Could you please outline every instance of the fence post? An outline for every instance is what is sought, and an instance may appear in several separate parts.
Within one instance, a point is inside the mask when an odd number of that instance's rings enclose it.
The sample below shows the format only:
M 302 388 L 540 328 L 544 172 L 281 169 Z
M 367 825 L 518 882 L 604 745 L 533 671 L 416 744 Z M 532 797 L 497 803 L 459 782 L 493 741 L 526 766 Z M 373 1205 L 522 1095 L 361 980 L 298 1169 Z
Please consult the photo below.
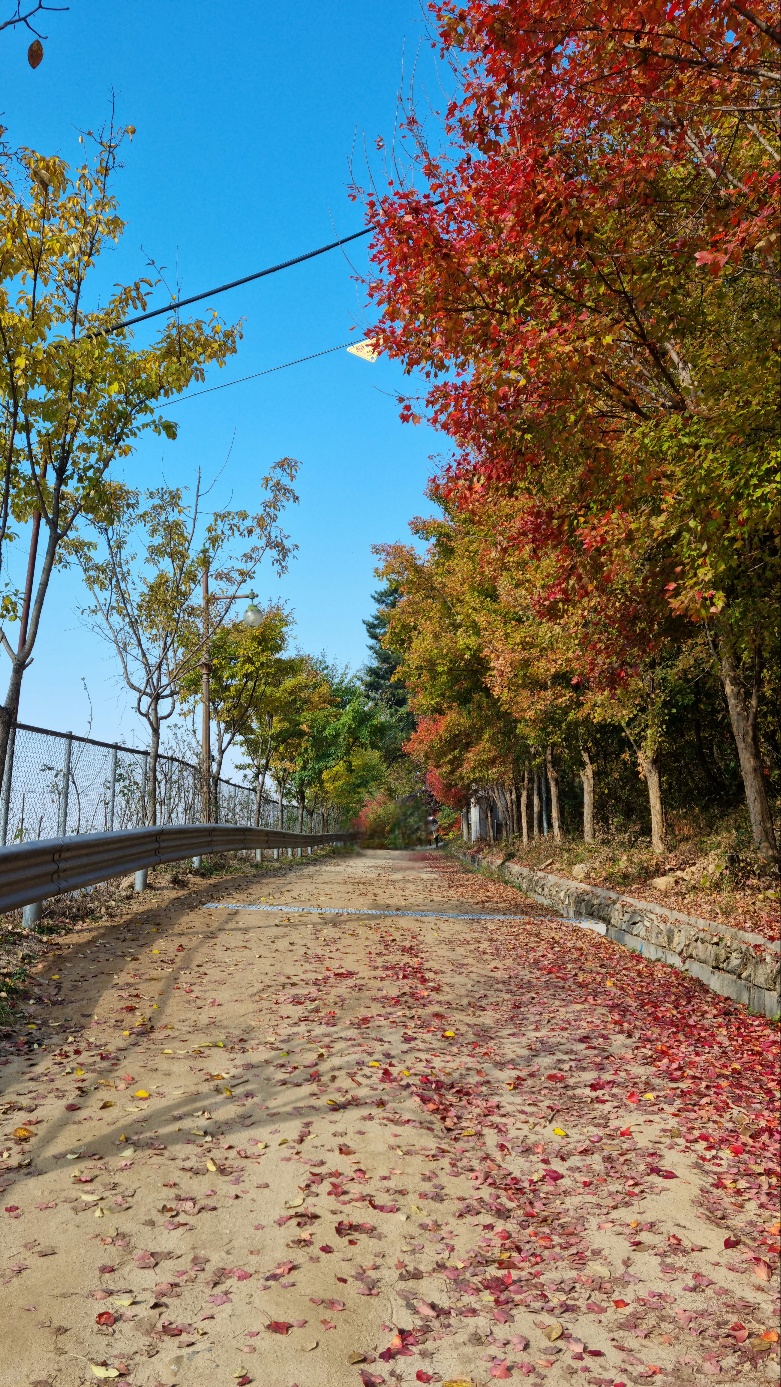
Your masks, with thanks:
M 40 922 L 42 915 L 42 902 L 38 901 L 25 906 L 23 910 L 23 926 L 28 929 L 33 927 Z
M 108 831 L 114 831 L 115 817 L 116 784 L 118 755 L 118 746 L 114 745 L 111 752 L 110 773 L 110 785 L 108 815 Z
M 136 870 L 134 878 L 134 890 L 137 894 L 147 889 L 148 868 Z
M 63 767 L 63 781 L 60 799 L 60 809 L 58 829 L 58 836 L 63 837 L 67 835 L 67 828 L 72 749 L 72 732 L 67 732 L 65 739 L 65 745 Z
M 9 818 L 16 733 L 16 727 L 12 725 L 10 732 L 2 791 L 0 814 L 0 840 L 2 847 L 7 845 L 8 822 Z

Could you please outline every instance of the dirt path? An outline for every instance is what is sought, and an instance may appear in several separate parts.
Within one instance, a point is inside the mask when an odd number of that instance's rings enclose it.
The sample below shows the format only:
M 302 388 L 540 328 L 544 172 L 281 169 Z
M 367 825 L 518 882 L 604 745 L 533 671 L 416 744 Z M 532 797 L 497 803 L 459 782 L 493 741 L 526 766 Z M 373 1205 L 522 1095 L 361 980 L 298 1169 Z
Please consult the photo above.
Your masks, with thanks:
M 662 1378 L 674 1383 L 777 1381 L 777 1235 L 770 1099 L 777 1047 L 774 1029 L 662 965 L 652 965 L 585 930 L 551 920 L 509 888 L 492 885 L 428 854 L 363 853 L 262 880 L 235 877 L 199 893 L 153 893 L 129 909 L 126 924 L 84 933 L 53 955 L 38 980 L 27 1049 L 2 1058 L 0 1325 L 1 1387 L 77 1387 L 103 1379 L 132 1387 L 182 1384 L 344 1387 L 397 1383 L 585 1382 L 612 1387 Z M 370 915 L 371 909 L 513 915 L 511 920 Z M 61 1007 L 45 1010 L 59 988 Z

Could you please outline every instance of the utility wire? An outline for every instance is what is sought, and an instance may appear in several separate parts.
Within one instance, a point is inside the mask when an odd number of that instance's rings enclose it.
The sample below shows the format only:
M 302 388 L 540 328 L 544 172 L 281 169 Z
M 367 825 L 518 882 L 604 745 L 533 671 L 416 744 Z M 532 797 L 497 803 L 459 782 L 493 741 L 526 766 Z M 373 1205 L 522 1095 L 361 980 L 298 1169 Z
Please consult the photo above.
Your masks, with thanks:
M 346 343 L 311 354 L 234 380 L 222 383 L 218 385 L 177 397 L 171 401 L 172 405 L 223 389 L 315 359 L 330 354 L 350 348 L 355 343 Z M 169 408 L 166 404 L 163 408 Z
M 85 336 L 96 337 L 105 336 L 141 322 L 172 312 L 184 307 L 273 274 L 316 257 L 355 240 L 372 234 L 375 228 L 371 226 L 350 235 L 293 258 L 214 288 L 188 297 L 174 300 L 166 305 L 123 320 L 106 328 L 95 328 Z

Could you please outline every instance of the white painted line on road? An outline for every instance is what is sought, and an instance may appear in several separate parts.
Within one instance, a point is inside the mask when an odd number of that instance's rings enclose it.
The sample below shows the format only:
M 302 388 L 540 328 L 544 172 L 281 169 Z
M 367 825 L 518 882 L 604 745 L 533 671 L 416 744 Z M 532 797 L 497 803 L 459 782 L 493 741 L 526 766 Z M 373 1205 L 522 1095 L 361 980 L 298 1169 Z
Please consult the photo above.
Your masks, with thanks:
M 453 912 L 387 910 L 368 908 L 362 909 L 346 907 L 334 908 L 301 906 L 284 904 L 272 905 L 264 904 L 258 905 L 218 902 L 207 903 L 206 909 L 226 909 L 294 914 L 343 915 L 444 919 L 515 921 L 522 919 L 523 915 L 462 914 Z
M 321 907 L 281 904 L 255 904 L 220 902 L 207 903 L 203 908 L 275 913 L 329 915 L 348 915 L 390 918 L 421 918 L 451 920 L 498 921 L 517 921 L 525 918 L 548 919 L 556 923 L 573 924 L 603 933 L 606 927 L 600 922 L 586 919 L 568 920 L 556 916 L 546 917 L 526 917 L 522 913 L 511 915 L 477 914 L 415 910 L 387 910 L 370 908 L 338 907 Z

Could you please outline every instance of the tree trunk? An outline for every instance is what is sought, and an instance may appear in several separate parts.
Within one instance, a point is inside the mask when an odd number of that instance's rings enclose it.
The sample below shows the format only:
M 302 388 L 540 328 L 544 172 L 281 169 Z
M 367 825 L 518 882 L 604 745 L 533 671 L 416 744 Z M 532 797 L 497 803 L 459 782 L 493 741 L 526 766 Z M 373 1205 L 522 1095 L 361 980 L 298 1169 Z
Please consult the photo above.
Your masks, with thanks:
M 486 807 L 487 833 L 489 845 L 493 845 L 495 841 L 494 826 L 493 799 L 489 793 L 486 797 Z
M 536 842 L 540 836 L 540 779 L 538 769 L 534 767 L 533 774 L 533 814 L 532 818 L 533 826 L 533 838 Z
M 147 766 L 147 790 L 146 823 L 151 826 L 157 824 L 157 808 L 158 804 L 157 781 L 157 775 L 160 741 L 160 723 L 155 710 L 150 710 L 149 720 L 151 736 L 149 756 Z
M 12 665 L 5 702 L 0 707 L 0 784 L 2 786 L 8 753 L 11 731 L 18 718 L 19 704 L 24 667 L 21 662 L 14 661 Z
M 659 766 L 656 756 L 640 751 L 638 755 L 639 766 L 647 784 L 650 808 L 652 849 L 655 854 L 662 855 L 666 852 L 666 831 Z
M 552 749 L 549 744 L 546 748 L 546 765 L 550 789 L 552 829 L 554 840 L 560 842 L 562 837 L 561 828 L 560 806 L 559 797 L 559 780 L 558 773 L 553 762 Z
M 754 676 L 751 700 L 748 704 L 732 651 L 726 641 L 722 641 L 720 651 L 720 673 L 738 752 L 740 768 L 744 786 L 754 845 L 761 856 L 769 861 L 778 857 L 778 849 L 767 792 L 757 734 L 757 712 L 759 689 L 758 670 Z
M 284 829 L 284 786 L 278 786 L 278 801 L 279 823 L 279 828 Z
M 33 605 L 33 590 L 41 524 L 41 513 L 36 511 L 33 517 L 26 575 L 16 656 L 12 659 L 11 671 L 5 702 L 0 708 L 0 787 L 3 783 L 12 729 L 18 718 L 22 680 L 37 634 L 43 602 L 48 587 L 54 556 L 50 535 L 35 603 Z
M 548 798 L 544 763 L 539 772 L 542 821 L 542 830 L 543 836 L 547 837 L 549 832 L 549 821 Z
M 299 798 L 298 803 L 298 832 L 303 834 L 304 806 L 304 801 Z
M 270 762 L 270 749 L 266 756 L 262 771 L 258 772 L 256 807 L 256 819 L 255 826 L 259 828 L 262 813 L 263 795 Z
M 517 787 L 514 779 L 509 788 L 508 795 L 510 819 L 508 827 L 508 834 L 510 838 L 515 839 L 519 833 L 519 808 Z
M 585 842 L 594 842 L 594 767 L 587 749 L 581 747 L 581 752 L 583 759 L 583 767 L 581 771 L 581 776 L 583 787 L 583 835 Z
M 520 825 L 523 845 L 527 846 L 529 841 L 528 824 L 529 771 L 528 764 L 524 768 L 523 779 L 520 797 Z

